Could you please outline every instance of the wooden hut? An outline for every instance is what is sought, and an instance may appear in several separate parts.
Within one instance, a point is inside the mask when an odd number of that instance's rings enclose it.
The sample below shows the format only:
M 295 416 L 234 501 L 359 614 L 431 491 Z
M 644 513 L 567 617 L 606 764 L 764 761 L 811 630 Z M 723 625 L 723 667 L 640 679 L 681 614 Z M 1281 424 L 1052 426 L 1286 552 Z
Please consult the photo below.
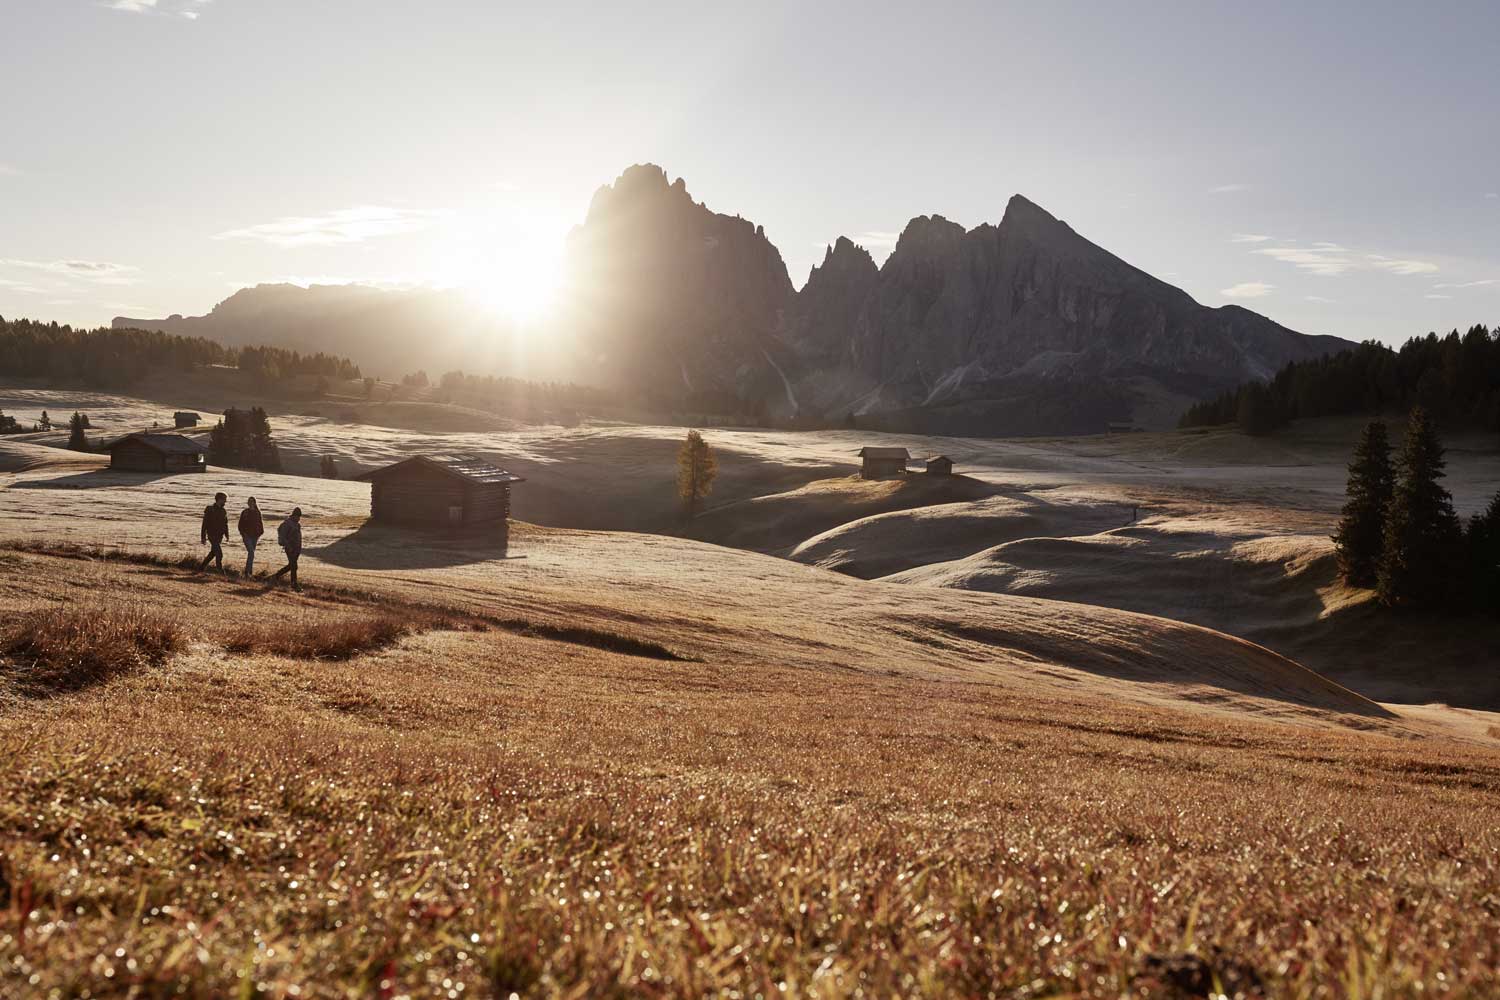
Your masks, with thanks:
M 200 420 L 200 415 L 192 411 L 178 411 L 174 413 L 174 419 L 175 427 L 179 429 L 196 427 Z
M 910 456 L 906 448 L 865 446 L 858 453 L 862 460 L 861 479 L 878 479 L 898 477 L 904 475 Z
M 926 474 L 936 476 L 951 476 L 953 469 L 953 461 L 945 455 L 932 456 L 926 460 Z
M 373 520 L 423 528 L 497 535 L 502 542 L 508 541 L 511 485 L 524 479 L 479 458 L 462 455 L 443 456 L 418 456 L 354 477 L 372 484 L 371 516 Z
M 106 446 L 111 456 L 110 469 L 120 471 L 168 474 L 187 472 L 203 472 L 206 467 L 204 449 L 196 442 L 179 434 L 140 432 L 123 437 Z

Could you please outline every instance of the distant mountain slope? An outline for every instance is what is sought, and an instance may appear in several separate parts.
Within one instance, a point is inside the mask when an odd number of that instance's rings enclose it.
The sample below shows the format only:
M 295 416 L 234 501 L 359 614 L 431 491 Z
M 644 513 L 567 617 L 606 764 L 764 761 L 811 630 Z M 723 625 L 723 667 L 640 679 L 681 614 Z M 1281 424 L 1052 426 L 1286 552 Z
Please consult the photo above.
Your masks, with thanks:
M 1101 429 L 1108 420 L 1135 421 L 1162 395 L 1196 399 L 1247 378 L 1268 377 L 1286 363 L 1352 347 L 1338 338 L 1304 336 L 1240 307 L 1209 308 L 1088 241 L 1019 194 L 1011 199 L 1001 223 L 967 230 L 939 216 L 916 217 L 907 225 L 888 261 L 877 270 L 868 254 L 844 238 L 832 247 L 799 296 L 783 338 L 803 362 L 796 393 L 801 404 L 830 416 L 842 411 L 934 430 L 1012 432 Z
M 139 328 L 206 337 L 230 346 L 269 345 L 350 357 L 369 373 L 392 379 L 422 369 L 435 377 L 444 370 L 460 369 L 555 377 L 560 364 L 555 353 L 540 353 L 551 341 L 547 338 L 531 339 L 455 291 L 427 289 L 394 290 L 358 285 L 301 286 L 290 284 L 265 284 L 237 291 L 204 316 L 154 319 L 115 317 L 114 328 Z

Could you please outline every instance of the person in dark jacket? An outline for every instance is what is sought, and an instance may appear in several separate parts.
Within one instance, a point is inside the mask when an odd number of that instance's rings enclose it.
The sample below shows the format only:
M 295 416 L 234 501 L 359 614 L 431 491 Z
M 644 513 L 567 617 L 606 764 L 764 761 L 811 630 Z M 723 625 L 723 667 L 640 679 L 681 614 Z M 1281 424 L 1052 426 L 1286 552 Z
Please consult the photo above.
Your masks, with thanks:
M 299 506 L 292 511 L 291 515 L 278 526 L 278 542 L 284 550 L 288 563 L 273 575 L 273 580 L 290 572 L 290 579 L 294 590 L 301 591 L 297 575 L 298 561 L 302 547 L 302 539 L 300 522 L 302 513 Z
M 215 502 L 205 508 L 200 529 L 200 543 L 210 545 L 210 551 L 200 565 L 200 572 L 207 569 L 210 562 L 214 562 L 218 571 L 223 572 L 223 560 L 222 543 L 229 533 L 226 507 L 227 495 L 219 491 L 215 496 Z
M 264 533 L 263 520 L 254 497 L 248 497 L 246 506 L 239 516 L 237 527 L 247 553 L 247 557 L 243 574 L 247 579 L 253 575 L 254 561 L 258 541 Z

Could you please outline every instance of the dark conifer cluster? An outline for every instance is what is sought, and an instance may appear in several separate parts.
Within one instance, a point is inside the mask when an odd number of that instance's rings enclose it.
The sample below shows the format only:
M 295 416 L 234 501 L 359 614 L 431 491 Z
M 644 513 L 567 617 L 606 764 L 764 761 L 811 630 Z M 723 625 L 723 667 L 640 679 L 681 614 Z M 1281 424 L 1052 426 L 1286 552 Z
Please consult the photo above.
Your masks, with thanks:
M 277 448 L 271 437 L 272 433 L 267 415 L 263 408 L 255 407 L 247 411 L 233 408 L 224 411 L 223 417 L 210 432 L 208 462 L 213 465 L 253 469 L 265 472 L 282 472 Z
M 1370 422 L 1357 445 L 1349 469 L 1346 504 L 1333 538 L 1341 572 L 1350 585 L 1375 588 L 1385 606 L 1408 609 L 1470 608 L 1500 614 L 1500 494 L 1465 527 L 1454 510 L 1450 493 L 1442 484 L 1445 464 L 1443 445 L 1427 412 L 1420 406 L 1412 408 L 1400 454 L 1393 466 L 1385 424 Z
M 58 383 L 78 383 L 97 387 L 126 386 L 155 371 L 187 372 L 200 365 L 234 365 L 268 382 L 295 375 L 315 375 L 358 379 L 359 368 L 346 359 L 320 353 L 308 355 L 275 347 L 251 347 L 235 350 L 206 339 L 145 330 L 104 328 L 86 330 L 23 319 L 7 321 L 0 317 L 0 375 L 45 378 Z
M 1479 324 L 1460 335 L 1456 329 L 1441 339 L 1435 334 L 1409 339 L 1399 350 L 1371 341 L 1336 355 L 1287 364 L 1270 382 L 1252 381 L 1190 408 L 1179 421 L 1181 428 L 1236 423 L 1248 434 L 1265 434 L 1297 418 L 1365 413 L 1400 412 L 1419 405 L 1439 422 L 1458 422 L 1500 431 L 1500 327 L 1494 332 Z

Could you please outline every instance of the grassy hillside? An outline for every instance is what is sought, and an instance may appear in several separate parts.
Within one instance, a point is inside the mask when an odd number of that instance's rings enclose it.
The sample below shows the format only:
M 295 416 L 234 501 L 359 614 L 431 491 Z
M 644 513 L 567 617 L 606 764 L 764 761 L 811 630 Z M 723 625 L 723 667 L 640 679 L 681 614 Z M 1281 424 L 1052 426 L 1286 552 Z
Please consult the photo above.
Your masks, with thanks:
M 26 684 L 36 669 L 7 656 L 0 702 L 0 876 L 17 921 L 0 933 L 0 992 L 9 995 L 391 995 L 631 995 L 694 996 L 723 991 L 818 995 L 1035 991 L 1097 996 L 1218 988 L 1283 995 L 1403 995 L 1444 984 L 1481 995 L 1495 988 L 1496 915 L 1487 908 L 1500 872 L 1500 753 L 1411 722 L 1301 708 L 1297 727 L 1254 720 L 1239 693 L 1200 680 L 1195 702 L 1147 690 L 1236 649 L 1206 632 L 1195 651 L 1165 622 L 1136 654 L 1160 679 L 1126 685 L 1070 663 L 1099 638 L 1068 605 L 1039 606 L 1025 648 L 946 634 L 966 652 L 892 641 L 917 623 L 897 619 L 871 644 L 823 624 L 817 649 L 794 618 L 744 622 L 720 607 L 637 605 L 588 589 L 569 607 L 542 582 L 555 568 L 521 583 L 490 563 L 491 593 L 435 585 L 418 573 L 315 572 L 341 582 L 297 594 L 192 574 L 154 561 L 3 551 L 0 614 L 6 639 L 63 596 L 87 592 L 98 621 L 145 615 L 170 622 L 176 650 L 157 662 L 126 657 L 107 680 L 75 691 Z M 518 546 L 530 557 L 575 544 L 602 562 L 597 539 L 539 533 Z M 379 641 L 311 660 L 330 624 Z M 899 588 L 848 581 L 841 589 L 869 594 Z M 439 595 L 458 597 L 461 608 L 433 609 Z M 399 623 L 398 635 L 379 638 L 380 620 Z

